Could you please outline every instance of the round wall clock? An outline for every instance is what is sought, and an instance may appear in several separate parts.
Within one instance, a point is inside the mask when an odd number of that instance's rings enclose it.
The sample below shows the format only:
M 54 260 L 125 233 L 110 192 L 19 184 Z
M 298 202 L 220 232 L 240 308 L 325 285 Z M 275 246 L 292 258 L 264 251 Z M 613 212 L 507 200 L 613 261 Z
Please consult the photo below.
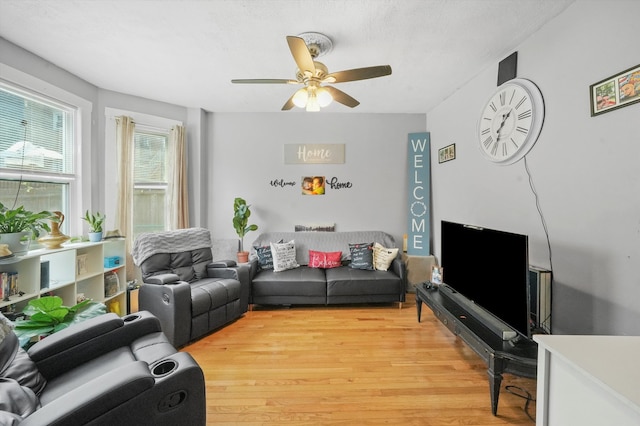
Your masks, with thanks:
M 480 150 L 487 159 L 498 164 L 506 165 L 515 163 L 527 154 L 536 142 L 542 129 L 545 114 L 543 97 L 538 87 L 531 81 L 524 79 L 517 78 L 508 81 L 499 86 L 483 108 L 478 124 L 477 135 Z

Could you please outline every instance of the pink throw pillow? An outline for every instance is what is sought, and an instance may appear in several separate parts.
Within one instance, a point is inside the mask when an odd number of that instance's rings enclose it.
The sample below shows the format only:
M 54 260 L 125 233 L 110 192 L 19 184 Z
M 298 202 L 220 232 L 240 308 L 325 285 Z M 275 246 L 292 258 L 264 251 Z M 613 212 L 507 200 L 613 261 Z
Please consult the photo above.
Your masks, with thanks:
M 340 267 L 341 265 L 341 257 L 342 253 L 341 251 L 335 252 L 321 252 L 317 251 L 309 250 L 309 268 L 319 268 L 326 269 Z

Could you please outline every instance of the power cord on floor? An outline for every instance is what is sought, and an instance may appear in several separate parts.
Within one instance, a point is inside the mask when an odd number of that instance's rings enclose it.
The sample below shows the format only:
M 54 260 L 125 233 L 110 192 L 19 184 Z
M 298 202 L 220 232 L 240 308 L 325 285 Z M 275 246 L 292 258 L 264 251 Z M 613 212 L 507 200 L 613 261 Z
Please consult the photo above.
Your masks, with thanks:
M 530 420 L 535 423 L 535 417 L 529 413 L 529 407 L 530 403 L 536 401 L 532 396 L 530 392 L 520 387 L 513 385 L 508 385 L 504 387 L 506 391 L 518 397 L 525 399 L 526 401 L 523 409 L 525 413 Z

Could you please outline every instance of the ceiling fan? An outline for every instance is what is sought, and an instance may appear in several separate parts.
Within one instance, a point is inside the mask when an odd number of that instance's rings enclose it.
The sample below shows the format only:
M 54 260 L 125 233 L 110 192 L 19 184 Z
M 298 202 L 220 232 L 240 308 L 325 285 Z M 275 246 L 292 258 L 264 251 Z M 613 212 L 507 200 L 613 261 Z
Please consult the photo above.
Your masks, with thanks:
M 291 110 L 295 105 L 308 111 L 319 111 L 321 107 L 328 106 L 333 100 L 349 107 L 353 108 L 359 105 L 359 101 L 342 91 L 326 84 L 338 83 L 362 80 L 390 75 L 392 71 L 391 66 L 385 65 L 353 69 L 329 73 L 328 68 L 322 63 L 314 60 L 332 50 L 332 41 L 322 33 L 309 32 L 294 36 L 286 36 L 290 50 L 297 65 L 296 79 L 232 79 L 231 83 L 250 84 L 301 84 L 305 86 L 297 91 L 287 100 L 281 110 Z

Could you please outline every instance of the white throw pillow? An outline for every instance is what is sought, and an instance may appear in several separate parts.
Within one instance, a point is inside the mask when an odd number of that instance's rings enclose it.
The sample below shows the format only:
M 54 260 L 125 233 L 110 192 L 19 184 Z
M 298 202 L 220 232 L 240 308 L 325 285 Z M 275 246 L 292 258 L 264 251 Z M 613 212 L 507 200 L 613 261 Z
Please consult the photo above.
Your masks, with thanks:
M 273 260 L 274 271 L 277 272 L 296 268 L 300 266 L 296 260 L 296 252 L 294 240 L 283 243 L 270 243 Z
M 373 247 L 373 252 L 374 266 L 376 270 L 387 271 L 393 261 L 397 256 L 399 249 L 397 248 L 386 248 L 380 244 L 376 242 Z

